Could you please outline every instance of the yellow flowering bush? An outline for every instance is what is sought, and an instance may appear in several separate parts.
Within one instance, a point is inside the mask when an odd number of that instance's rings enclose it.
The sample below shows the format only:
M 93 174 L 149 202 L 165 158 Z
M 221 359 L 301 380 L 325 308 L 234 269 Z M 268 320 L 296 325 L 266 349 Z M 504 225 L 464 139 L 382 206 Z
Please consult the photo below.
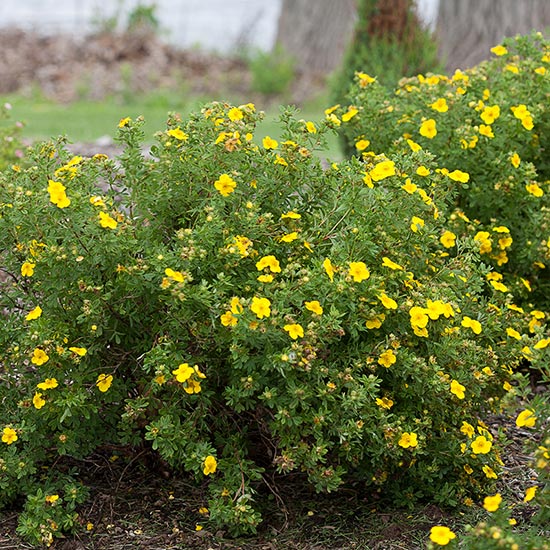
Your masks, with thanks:
M 348 480 L 360 479 L 370 491 L 398 500 L 424 498 L 451 505 L 490 489 L 501 468 L 501 437 L 484 423 L 484 414 L 501 409 L 517 387 L 515 369 L 525 357 L 525 343 L 507 335 L 506 327 L 519 328 L 531 318 L 529 312 L 509 307 L 510 297 L 494 288 L 473 239 L 460 241 L 460 254 L 448 254 L 445 221 L 454 186 L 448 175 L 435 169 L 432 156 L 409 151 L 324 165 L 317 154 L 334 122 L 329 120 L 312 126 L 286 110 L 281 116 L 282 140 L 253 141 L 255 126 L 261 115 L 252 104 L 233 106 L 214 102 L 185 120 L 173 114 L 146 158 L 142 152 L 142 120 L 122 119 L 118 132 L 125 149 L 118 159 L 71 157 L 62 140 L 39 144 L 29 152 L 31 164 L 23 170 L 0 173 L 0 248 L 5 251 L 0 268 L 8 280 L 0 283 L 0 365 L 4 373 L 0 393 L 0 501 L 6 506 L 18 495 L 59 494 L 55 466 L 65 454 L 77 460 L 112 444 L 158 453 L 172 467 L 208 485 L 210 521 L 237 531 L 254 531 L 261 519 L 258 509 L 264 474 L 298 475 L 319 491 L 335 491 Z M 67 527 L 52 517 L 49 531 L 34 538 L 57 536 Z M 539 343 L 542 321 L 528 344 Z M 533 345 L 533 361 L 544 357 Z M 68 499 L 62 494 L 55 509 Z
M 451 76 L 429 74 L 403 79 L 394 90 L 388 90 L 375 79 L 358 71 L 345 103 L 326 116 L 340 123 L 340 131 L 358 156 L 408 151 L 416 155 L 420 170 L 410 174 L 412 185 L 419 185 L 429 194 L 431 182 L 426 182 L 426 169 L 439 170 L 452 181 L 454 198 L 449 204 L 446 240 L 451 253 L 455 251 L 454 238 L 477 235 L 478 249 L 484 261 L 508 276 L 505 282 L 513 286 L 518 299 L 548 310 L 550 290 L 550 166 L 547 152 L 550 144 L 550 118 L 548 108 L 550 89 L 550 43 L 537 33 L 533 35 L 506 39 L 504 45 L 494 48 L 491 59 L 465 71 L 458 70 Z M 359 112 L 346 124 L 341 123 L 348 108 L 347 103 Z

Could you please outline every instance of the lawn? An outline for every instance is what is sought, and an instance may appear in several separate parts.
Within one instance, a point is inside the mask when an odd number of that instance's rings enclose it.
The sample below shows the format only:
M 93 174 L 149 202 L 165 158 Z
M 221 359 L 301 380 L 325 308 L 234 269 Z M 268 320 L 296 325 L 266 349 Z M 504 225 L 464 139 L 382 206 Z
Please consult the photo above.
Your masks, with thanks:
M 20 95 L 5 96 L 0 98 L 1 103 L 9 102 L 13 106 L 12 117 L 24 123 L 23 138 L 27 141 L 45 140 L 65 134 L 71 142 L 83 142 L 90 143 L 106 136 L 111 137 L 115 135 L 118 122 L 122 118 L 128 116 L 132 118 L 142 115 L 146 122 L 145 127 L 146 141 L 153 141 L 155 132 L 163 129 L 169 112 L 178 112 L 184 116 L 192 111 L 196 111 L 211 99 L 197 97 L 183 98 L 161 91 L 141 96 L 124 101 L 119 98 L 112 98 L 100 101 L 83 100 L 67 104 L 56 103 L 41 97 L 24 97 Z M 279 116 L 279 106 L 265 106 L 258 102 L 257 108 L 266 112 L 265 120 L 258 126 L 255 138 L 259 143 L 267 134 L 276 139 L 280 139 L 280 127 L 276 122 Z M 328 99 L 320 98 L 306 104 L 299 112 L 299 116 L 307 120 L 320 121 L 324 116 L 323 110 L 328 106 Z M 328 151 L 322 155 L 334 159 L 341 158 L 336 135 L 329 136 Z M 235 104 L 247 102 L 246 97 L 234 101 Z

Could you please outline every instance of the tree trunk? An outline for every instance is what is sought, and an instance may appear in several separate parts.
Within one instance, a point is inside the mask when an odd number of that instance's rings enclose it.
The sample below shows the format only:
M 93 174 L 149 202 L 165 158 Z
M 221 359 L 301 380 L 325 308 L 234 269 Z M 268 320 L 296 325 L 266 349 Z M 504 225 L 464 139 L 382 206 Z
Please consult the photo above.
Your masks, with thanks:
M 297 71 L 303 74 L 328 74 L 337 68 L 341 62 L 355 25 L 357 8 L 355 0 L 283 0 L 278 26 L 277 41 L 295 59 Z
M 437 23 L 437 33 L 440 45 L 440 53 L 449 73 L 458 68 L 467 69 L 490 57 L 490 48 L 500 43 L 506 37 L 518 34 L 527 34 L 534 30 L 544 31 L 545 27 L 550 26 L 550 0 L 440 0 Z

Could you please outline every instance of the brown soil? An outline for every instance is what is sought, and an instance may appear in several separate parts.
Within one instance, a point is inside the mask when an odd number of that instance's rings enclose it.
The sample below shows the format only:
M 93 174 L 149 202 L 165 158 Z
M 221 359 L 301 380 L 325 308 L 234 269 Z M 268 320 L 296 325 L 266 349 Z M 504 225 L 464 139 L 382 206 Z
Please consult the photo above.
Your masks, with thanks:
M 30 95 L 37 89 L 48 98 L 60 102 L 69 102 L 80 99 L 101 100 L 117 94 L 134 94 L 146 93 L 160 88 L 173 90 L 194 95 L 240 97 L 246 96 L 255 99 L 250 89 L 251 77 L 245 61 L 241 58 L 222 56 L 198 50 L 181 50 L 162 42 L 159 37 L 149 31 L 139 30 L 129 33 L 98 33 L 79 38 L 63 34 L 48 36 L 16 29 L 2 29 L 0 36 L 0 94 L 18 92 Z M 291 103 L 299 103 L 324 87 L 324 78 L 298 75 L 289 92 Z
M 89 500 L 79 510 L 82 528 L 75 536 L 55 540 L 51 548 L 55 550 L 223 550 L 338 550 L 342 549 L 381 550 L 415 550 L 424 546 L 430 527 L 436 524 L 448 525 L 455 530 L 461 530 L 464 521 L 475 522 L 484 515 L 483 509 L 471 508 L 465 520 L 461 514 L 432 505 L 416 506 L 412 509 L 389 508 L 374 495 L 367 493 L 361 484 L 350 484 L 334 495 L 318 495 L 298 477 L 292 476 L 270 481 L 270 488 L 277 491 L 270 495 L 267 489 L 260 499 L 267 504 L 263 510 L 264 520 L 258 535 L 234 539 L 224 530 L 209 530 L 207 515 L 201 515 L 199 509 L 207 505 L 205 488 L 172 474 L 150 454 L 129 455 L 119 452 L 120 458 L 112 460 L 113 452 L 104 451 L 79 462 L 67 461 L 66 467 L 77 467 L 91 492 Z M 521 502 L 526 488 L 536 482 L 536 473 L 528 466 L 532 458 L 524 452 L 524 443 L 534 437 L 531 432 L 517 428 L 510 417 L 494 417 L 490 423 L 491 431 L 504 430 L 510 442 L 503 457 L 505 467 L 498 481 L 498 489 L 508 503 Z M 0 550 L 23 550 L 33 548 L 15 535 L 18 509 L 0 513 Z M 521 526 L 529 525 L 534 508 L 519 507 L 514 514 Z M 86 531 L 88 523 L 94 526 Z
M 27 92 L 37 86 L 47 98 L 62 102 L 69 102 L 84 97 L 88 99 L 101 99 L 128 90 L 132 93 L 144 93 L 160 87 L 174 88 L 183 87 L 195 94 L 210 94 L 228 88 L 237 93 L 245 91 L 249 82 L 248 72 L 242 60 L 191 51 L 178 50 L 160 41 L 154 34 L 143 32 L 120 34 L 104 33 L 91 35 L 81 39 L 66 35 L 43 36 L 36 33 L 13 29 L 0 32 L 0 93 Z

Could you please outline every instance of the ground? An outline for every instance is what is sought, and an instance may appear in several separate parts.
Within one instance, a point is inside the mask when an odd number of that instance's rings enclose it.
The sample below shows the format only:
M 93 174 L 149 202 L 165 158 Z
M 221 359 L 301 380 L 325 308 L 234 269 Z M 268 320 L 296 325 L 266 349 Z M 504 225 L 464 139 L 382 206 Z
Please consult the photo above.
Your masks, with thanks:
M 336 495 L 317 495 L 296 475 L 269 481 L 274 493 L 262 495 L 266 504 L 263 511 L 264 521 L 256 536 L 233 538 L 224 530 L 214 531 L 209 530 L 207 515 L 202 515 L 198 510 L 207 505 L 203 488 L 172 472 L 146 452 L 126 456 L 119 450 L 110 450 L 97 453 L 83 461 L 67 463 L 67 467 L 76 465 L 91 492 L 90 497 L 79 511 L 82 528 L 76 535 L 55 541 L 51 548 L 58 550 L 323 550 L 355 549 L 360 550 L 416 550 L 424 547 L 431 525 L 444 524 L 458 531 L 467 523 L 474 524 L 487 514 L 478 506 L 456 510 L 446 509 L 427 503 L 401 507 L 389 506 L 358 483 L 348 485 Z M 493 431 L 500 427 L 506 430 L 509 441 L 504 457 L 505 468 L 498 482 L 498 489 L 508 502 L 520 502 L 527 487 L 534 484 L 534 471 L 529 468 L 530 457 L 524 452 L 524 443 L 533 436 L 526 430 L 517 428 L 508 417 L 494 417 L 490 426 Z M 0 550 L 22 550 L 34 548 L 16 537 L 17 509 L 0 513 Z M 534 510 L 527 509 L 519 516 L 515 514 L 520 526 L 528 526 Z

